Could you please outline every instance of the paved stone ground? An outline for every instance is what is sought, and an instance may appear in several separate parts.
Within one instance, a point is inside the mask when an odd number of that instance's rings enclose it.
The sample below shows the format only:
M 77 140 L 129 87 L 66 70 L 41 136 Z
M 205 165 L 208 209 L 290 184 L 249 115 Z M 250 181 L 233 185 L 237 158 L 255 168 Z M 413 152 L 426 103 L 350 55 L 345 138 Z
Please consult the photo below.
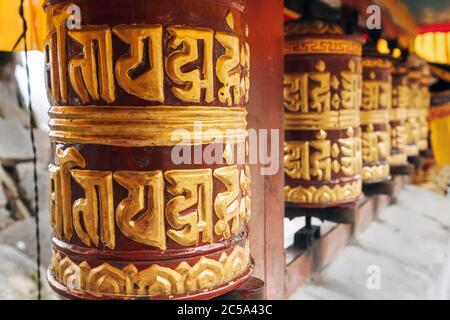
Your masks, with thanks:
M 35 262 L 16 248 L 6 245 L 0 244 L 0 300 L 34 300 L 37 298 L 36 271 Z M 56 299 L 56 295 L 51 291 L 44 278 L 43 283 L 42 298 L 46 300 L 52 299 Z M 45 271 L 43 267 L 41 273 L 45 278 Z
M 321 273 L 313 282 L 297 290 L 289 299 L 313 300 L 322 299 L 395 299 L 449 299 L 450 295 L 450 196 L 444 197 L 409 185 L 398 197 L 397 204 L 385 209 L 375 221 L 325 269 Z

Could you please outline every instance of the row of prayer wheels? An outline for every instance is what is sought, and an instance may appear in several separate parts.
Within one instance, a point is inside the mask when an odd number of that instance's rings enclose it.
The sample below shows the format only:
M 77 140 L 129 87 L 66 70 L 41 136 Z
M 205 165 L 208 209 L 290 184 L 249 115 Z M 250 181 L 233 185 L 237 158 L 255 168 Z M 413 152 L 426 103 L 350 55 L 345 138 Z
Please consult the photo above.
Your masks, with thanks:
M 53 257 L 47 275 L 51 287 L 63 297 L 77 299 L 207 299 L 233 291 L 249 279 L 253 268 L 248 239 L 248 224 L 251 213 L 250 169 L 248 163 L 233 156 L 236 151 L 248 156 L 249 151 L 246 120 L 250 83 L 250 52 L 245 0 L 166 1 L 148 0 L 70 0 L 47 0 L 46 77 L 50 104 L 50 132 L 52 159 L 50 167 L 50 214 L 53 231 Z M 346 35 L 339 27 L 321 22 L 307 22 L 291 28 L 286 36 L 284 93 L 286 141 L 285 145 L 286 201 L 303 207 L 327 207 L 353 202 L 361 196 L 363 183 L 382 181 L 390 176 L 390 165 L 405 165 L 408 158 L 427 148 L 427 77 L 420 64 L 409 65 L 379 54 L 369 47 L 363 50 L 363 42 L 359 37 Z M 221 163 L 212 163 L 203 158 L 193 163 L 173 160 L 173 149 L 181 143 L 172 134 L 182 129 L 182 147 L 221 154 Z M 203 130 L 199 135 L 195 123 L 201 123 Z
M 369 41 L 365 44 L 361 37 L 344 34 L 344 30 L 335 24 L 317 20 L 292 23 L 286 26 L 284 91 L 285 127 L 284 161 L 285 175 L 285 199 L 288 206 L 293 207 L 316 208 L 333 207 L 355 202 L 363 194 L 363 185 L 379 183 L 391 179 L 391 167 L 408 165 L 408 157 L 418 156 L 420 151 L 428 149 L 428 123 L 427 118 L 430 101 L 429 86 L 430 76 L 426 64 L 417 59 L 405 61 L 379 52 L 375 42 Z

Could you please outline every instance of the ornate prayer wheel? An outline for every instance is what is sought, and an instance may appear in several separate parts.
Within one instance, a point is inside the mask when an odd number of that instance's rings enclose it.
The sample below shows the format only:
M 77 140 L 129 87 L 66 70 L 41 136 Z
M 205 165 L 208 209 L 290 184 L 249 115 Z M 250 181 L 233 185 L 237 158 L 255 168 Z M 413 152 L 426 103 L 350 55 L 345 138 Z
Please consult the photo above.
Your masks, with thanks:
M 53 161 L 50 167 L 50 201 L 54 254 L 48 273 L 49 284 L 61 295 L 68 298 L 99 299 L 197 299 L 210 298 L 232 291 L 249 278 L 252 267 L 247 236 L 247 223 L 250 216 L 250 172 L 245 158 L 248 154 L 246 112 L 249 95 L 249 50 L 245 0 L 132 0 L 58 1 L 47 1 L 48 33 L 46 46 L 48 94 L 51 103 L 50 122 Z M 77 27 L 78 13 L 82 19 Z
M 419 108 L 419 118 L 420 132 L 419 147 L 419 151 L 425 151 L 429 149 L 429 125 L 428 118 L 430 107 L 431 102 L 430 85 L 430 79 L 431 75 L 430 73 L 430 69 L 427 63 L 424 60 L 421 67 L 421 77 L 420 81 L 421 101 Z
M 361 165 L 362 167 L 359 112 L 361 104 L 362 76 L 362 42 L 358 37 L 344 35 L 342 29 L 335 25 L 315 20 L 286 26 L 284 93 L 285 121 L 284 167 L 286 180 L 285 189 L 285 199 L 288 206 L 307 207 L 331 207 L 353 202 L 362 195 Z
M 421 132 L 420 127 L 420 117 L 421 94 L 421 75 L 420 68 L 415 62 L 414 64 L 410 63 L 409 68 L 409 76 L 410 100 L 408 108 L 407 117 L 407 153 L 409 157 L 419 156 L 419 144 Z
M 393 63 L 392 76 L 392 109 L 390 110 L 391 148 L 389 162 L 391 167 L 408 165 L 406 149 L 407 135 L 406 125 L 409 100 L 409 88 L 408 69 L 403 61 L 396 61 Z
M 390 178 L 390 168 L 389 161 L 391 141 L 389 126 L 389 115 L 392 105 L 392 78 L 391 74 L 392 64 L 391 59 L 385 55 L 379 54 L 374 46 L 369 45 L 365 48 L 363 56 L 363 95 L 361 111 L 362 144 L 363 164 L 362 175 L 365 183 L 374 183 L 383 181 Z

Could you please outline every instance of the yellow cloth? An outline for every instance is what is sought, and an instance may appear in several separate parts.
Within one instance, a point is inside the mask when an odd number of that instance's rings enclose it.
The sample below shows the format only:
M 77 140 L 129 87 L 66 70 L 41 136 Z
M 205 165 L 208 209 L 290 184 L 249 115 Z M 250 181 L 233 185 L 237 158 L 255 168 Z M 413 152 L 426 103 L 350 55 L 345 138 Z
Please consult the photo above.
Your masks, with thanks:
M 23 32 L 23 25 L 22 20 L 19 14 L 20 0 L 0 0 L 0 51 L 12 51 L 15 44 Z M 27 45 L 29 50 L 43 50 L 45 39 L 45 33 L 46 19 L 45 12 L 43 8 L 44 0 L 24 0 L 24 11 L 28 26 L 27 39 Z M 25 49 L 23 39 L 16 48 L 15 50 L 18 51 Z
M 440 165 L 450 165 L 450 104 L 440 107 L 432 108 L 430 114 L 430 118 L 431 140 L 436 161 Z

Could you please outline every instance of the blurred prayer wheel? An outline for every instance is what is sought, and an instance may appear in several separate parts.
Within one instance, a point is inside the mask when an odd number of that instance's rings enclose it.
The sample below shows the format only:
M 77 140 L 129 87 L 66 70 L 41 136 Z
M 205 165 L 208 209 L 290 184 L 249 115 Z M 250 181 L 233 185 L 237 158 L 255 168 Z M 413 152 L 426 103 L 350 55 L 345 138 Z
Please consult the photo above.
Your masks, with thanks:
M 415 64 L 411 65 L 410 63 L 409 70 L 409 76 L 410 100 L 408 108 L 407 117 L 407 153 L 409 157 L 419 156 L 419 143 L 421 134 L 420 125 L 420 106 L 422 102 L 421 95 L 421 74 L 419 66 Z
M 395 61 L 392 70 L 392 109 L 390 110 L 391 148 L 389 162 L 391 167 L 408 165 L 406 149 L 407 135 L 406 125 L 409 100 L 409 89 L 408 70 L 404 63 L 400 61 Z
M 391 141 L 389 126 L 389 115 L 392 105 L 392 78 L 391 74 L 392 64 L 390 58 L 377 52 L 376 47 L 370 45 L 365 47 L 363 55 L 363 94 L 361 112 L 362 146 L 363 162 L 362 176 L 364 183 L 374 183 L 383 181 L 390 178 L 390 168 L 389 161 Z
M 250 171 L 245 159 L 241 163 L 232 153 L 239 148 L 247 148 L 246 111 L 249 95 L 249 50 L 245 0 L 169 0 L 61 1 L 47 1 L 48 33 L 46 48 L 48 93 L 51 104 L 50 117 L 53 162 L 50 167 L 50 201 L 54 254 L 48 273 L 49 284 L 61 295 L 68 298 L 97 299 L 197 299 L 210 298 L 232 291 L 249 278 L 252 267 L 249 249 L 247 223 L 250 216 Z M 212 153 L 222 155 L 211 165 L 204 156 Z M 81 16 L 80 27 L 75 26 L 78 12 Z
M 342 29 L 335 25 L 316 20 L 286 26 L 284 93 L 285 121 L 284 167 L 286 180 L 285 189 L 285 201 L 288 206 L 317 208 L 337 206 L 355 201 L 362 193 L 361 167 L 362 163 L 361 150 L 359 109 L 361 105 L 362 73 L 361 55 L 362 51 L 362 42 L 358 37 L 344 35 Z
M 421 91 L 421 102 L 419 108 L 419 122 L 420 128 L 419 151 L 425 151 L 429 149 L 429 124 L 428 119 L 430 108 L 431 100 L 430 87 L 430 77 L 431 79 L 430 69 L 427 63 L 423 61 L 421 69 L 420 89 Z

